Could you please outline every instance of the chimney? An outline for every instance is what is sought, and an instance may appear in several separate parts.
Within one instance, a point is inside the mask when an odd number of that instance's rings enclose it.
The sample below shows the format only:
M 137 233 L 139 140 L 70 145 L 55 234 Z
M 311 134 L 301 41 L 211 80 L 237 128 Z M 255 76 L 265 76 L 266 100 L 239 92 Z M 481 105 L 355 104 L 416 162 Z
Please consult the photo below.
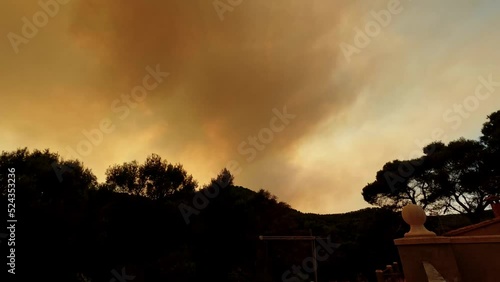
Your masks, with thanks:
M 500 216 L 500 197 L 498 196 L 490 196 L 485 199 L 490 204 L 494 214 L 495 218 L 499 218 Z

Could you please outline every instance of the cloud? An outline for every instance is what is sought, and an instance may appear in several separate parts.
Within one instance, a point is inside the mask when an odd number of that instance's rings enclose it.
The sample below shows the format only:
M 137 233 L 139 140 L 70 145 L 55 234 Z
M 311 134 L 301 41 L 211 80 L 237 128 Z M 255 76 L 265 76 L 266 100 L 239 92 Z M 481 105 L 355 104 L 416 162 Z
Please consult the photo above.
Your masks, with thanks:
M 227 161 L 235 158 L 245 163 L 237 151 L 238 144 L 269 124 L 273 108 L 287 107 L 288 111 L 298 117 L 261 153 L 266 156 L 293 155 L 294 144 L 306 137 L 326 118 L 347 109 L 355 98 L 362 81 L 350 79 L 336 80 L 338 60 L 342 59 L 339 55 L 337 29 L 344 12 L 356 7 L 348 2 L 315 2 L 289 1 L 285 2 L 245 1 L 221 22 L 210 2 L 204 1 L 131 2 L 113 1 L 83 1 L 78 3 L 75 19 L 70 31 L 80 46 L 94 50 L 101 62 L 102 69 L 95 76 L 116 77 L 121 86 L 111 82 L 105 92 L 133 87 L 143 74 L 145 66 L 157 64 L 171 73 L 168 81 L 146 99 L 145 104 L 154 113 L 152 117 L 137 116 L 138 124 L 152 124 L 168 122 L 167 133 L 148 144 L 153 148 L 175 147 L 179 159 L 186 158 L 213 166 L 223 167 Z M 136 130 L 141 134 L 141 125 Z M 282 166 L 274 161 L 273 166 Z
M 371 20 L 370 11 L 386 9 L 388 1 L 314 1 L 288 0 L 270 1 L 244 0 L 221 21 L 211 1 L 122 1 L 72 0 L 15 55 L 7 39 L 0 43 L 0 54 L 11 54 L 2 57 L 0 85 L 4 107 L 0 113 L 1 147 L 10 150 L 22 145 L 32 148 L 52 148 L 66 157 L 74 157 L 65 148 L 74 147 L 85 138 L 81 131 L 97 128 L 101 120 L 109 118 L 117 128 L 87 155 L 79 158 L 102 179 L 108 165 L 134 160 L 143 161 L 150 153 L 157 153 L 172 162 L 179 162 L 203 184 L 231 160 L 237 160 L 243 168 L 235 183 L 254 189 L 266 188 L 301 211 L 338 212 L 364 207 L 360 190 L 388 160 L 415 150 L 414 139 L 430 137 L 434 127 L 450 128 L 442 119 L 442 112 L 471 94 L 477 82 L 477 76 L 492 73 L 497 81 L 500 76 L 493 63 L 500 59 L 494 49 L 499 40 L 491 35 L 498 20 L 485 4 L 417 3 L 413 1 L 400 1 L 403 8 L 369 45 L 347 63 L 339 46 L 341 42 L 352 43 L 356 27 L 362 28 Z M 171 74 L 122 120 L 110 105 L 142 82 L 148 66 L 157 66 Z M 269 126 L 275 108 L 282 110 L 284 106 L 296 117 L 250 162 L 237 150 L 240 144 Z M 23 16 L 30 16 L 39 9 L 38 4 L 8 0 L 2 13 L 1 34 L 21 31 Z M 452 138 L 473 132 L 498 105 L 498 96 L 492 96 L 456 131 L 446 132 Z

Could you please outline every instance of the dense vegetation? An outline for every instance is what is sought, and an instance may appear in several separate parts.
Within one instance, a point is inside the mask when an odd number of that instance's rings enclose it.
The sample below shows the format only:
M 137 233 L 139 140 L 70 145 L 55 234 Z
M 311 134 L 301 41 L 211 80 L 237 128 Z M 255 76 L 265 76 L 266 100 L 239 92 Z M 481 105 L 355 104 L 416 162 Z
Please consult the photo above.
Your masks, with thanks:
M 453 141 L 446 145 L 440 141 L 433 142 L 423 148 L 423 156 L 409 160 L 396 160 L 386 163 L 376 175 L 376 180 L 363 188 L 363 195 L 365 200 L 372 204 L 397 210 L 409 203 L 421 205 L 431 214 L 445 214 L 449 212 L 459 213 L 467 215 L 472 222 L 477 222 L 481 219 L 481 215 L 489 205 L 486 199 L 489 195 L 498 195 L 500 191 L 500 142 L 500 110 L 488 116 L 487 122 L 483 124 L 480 140 L 470 140 L 463 138 Z
M 305 214 L 293 209 L 265 190 L 255 191 L 236 185 L 230 172 L 224 168 L 208 185 L 202 187 L 178 164 L 172 164 L 152 153 L 142 165 L 135 161 L 111 166 L 106 173 L 106 181 L 99 184 L 93 173 L 77 160 L 63 160 L 56 152 L 22 149 L 2 153 L 0 157 L 0 187 L 1 201 L 7 203 L 7 168 L 15 168 L 17 226 L 16 272 L 27 279 L 58 281 L 133 281 L 179 281 L 312 281 L 314 276 L 303 264 L 311 256 L 311 241 L 260 241 L 259 235 L 316 235 L 328 238 L 330 249 L 319 243 L 323 250 L 318 253 L 323 259 L 318 259 L 319 281 L 349 280 L 354 281 L 361 277 L 373 279 L 374 271 L 399 259 L 392 239 L 401 238 L 408 228 L 395 209 L 408 201 L 430 206 L 455 208 L 455 192 L 475 205 L 471 210 L 464 209 L 463 214 L 429 217 L 428 228 L 440 234 L 493 215 L 486 210 L 481 197 L 498 192 L 498 160 L 500 112 L 495 112 L 484 126 L 481 141 L 459 140 L 448 145 L 437 143 L 433 153 L 426 153 L 421 166 L 394 189 L 385 181 L 384 172 L 393 169 L 386 165 L 376 181 L 363 189 L 363 195 L 369 202 L 382 206 L 343 214 L 327 215 Z M 426 197 L 405 197 L 410 189 L 423 189 L 430 192 Z M 294 273 L 294 266 L 301 267 L 301 274 Z M 117 280 L 117 275 L 128 275 L 127 279 Z M 3 241 L 0 245 L 3 251 L 7 248 Z

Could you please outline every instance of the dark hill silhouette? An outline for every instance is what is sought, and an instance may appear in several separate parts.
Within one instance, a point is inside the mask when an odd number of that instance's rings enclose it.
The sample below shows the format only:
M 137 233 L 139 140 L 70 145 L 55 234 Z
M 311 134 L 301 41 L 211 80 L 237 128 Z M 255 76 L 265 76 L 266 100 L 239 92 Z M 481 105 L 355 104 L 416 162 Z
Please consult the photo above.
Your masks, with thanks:
M 369 208 L 342 214 L 319 215 L 297 211 L 266 190 L 255 191 L 236 185 L 229 170 L 224 169 L 206 185 L 201 188 L 181 164 L 171 164 L 154 153 L 141 164 L 135 161 L 111 166 L 106 172 L 106 181 L 98 184 L 96 176 L 78 160 L 65 160 L 47 149 L 30 151 L 26 148 L 0 154 L 0 201 L 15 204 L 16 233 L 16 269 L 21 281 L 42 280 L 71 282 L 104 281 L 210 281 L 251 282 L 313 280 L 310 264 L 312 256 L 311 241 L 262 241 L 258 236 L 301 236 L 313 234 L 327 239 L 317 240 L 318 281 L 355 281 L 360 275 L 375 280 L 374 272 L 399 259 L 393 239 L 402 238 L 408 229 L 397 210 L 408 202 L 418 203 L 434 213 L 454 211 L 461 214 L 428 217 L 427 228 L 439 234 L 494 216 L 487 208 L 484 196 L 499 194 L 500 115 L 499 111 L 488 116 L 479 141 L 460 139 L 449 143 L 433 142 L 424 148 L 424 156 L 416 160 L 394 161 L 388 163 L 377 173 L 375 181 L 365 186 L 362 191 L 363 199 L 381 208 Z M 0 233 L 2 253 L 6 253 L 10 243 L 4 235 Z M 400 165 L 414 166 L 411 174 L 400 175 Z M 9 183 L 7 178 L 15 178 L 15 184 Z
M 372 208 L 341 214 L 321 215 L 300 213 L 265 190 L 257 191 L 234 185 L 231 177 L 224 171 L 210 184 L 197 192 L 190 190 L 164 194 L 152 190 L 144 194 L 114 189 L 112 183 L 97 183 L 91 172 L 76 161 L 64 161 L 48 150 L 29 152 L 26 148 L 12 152 L 3 152 L 0 161 L 2 172 L 13 163 L 16 167 L 17 189 L 16 196 L 18 215 L 17 243 L 18 271 L 32 279 L 49 279 L 57 281 L 109 281 L 122 271 L 137 281 L 282 281 L 282 275 L 294 265 L 299 265 L 311 255 L 311 244 L 305 241 L 267 242 L 258 240 L 260 235 L 315 235 L 329 238 L 340 246 L 323 261 L 318 263 L 319 280 L 354 280 L 360 272 L 367 277 L 373 277 L 374 270 L 399 259 L 392 240 L 401 237 L 408 228 L 403 223 L 399 214 L 387 209 Z M 218 178 L 227 182 L 217 195 L 186 224 L 179 207 L 180 203 L 191 204 L 196 195 L 218 183 Z M 445 231 L 468 224 L 465 217 L 445 216 L 439 220 L 429 219 L 431 229 Z M 3 179 L 0 187 L 2 201 L 6 202 L 7 188 Z M 63 172 L 59 174 L 54 171 L 54 165 Z M 66 164 L 71 164 L 70 169 L 64 170 Z M 153 189 L 163 189 L 160 184 Z

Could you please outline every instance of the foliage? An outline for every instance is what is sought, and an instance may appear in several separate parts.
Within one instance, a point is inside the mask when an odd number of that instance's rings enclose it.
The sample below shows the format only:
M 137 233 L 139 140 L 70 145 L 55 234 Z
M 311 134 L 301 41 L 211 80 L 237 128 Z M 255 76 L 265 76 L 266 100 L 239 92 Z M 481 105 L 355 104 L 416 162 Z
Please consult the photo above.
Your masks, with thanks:
M 396 160 L 389 162 L 377 173 L 375 181 L 363 189 L 364 200 L 383 208 L 371 208 L 343 214 L 328 215 L 304 214 L 295 210 L 265 189 L 255 191 L 236 185 L 234 176 L 225 168 L 198 192 L 211 194 L 210 203 L 186 224 L 178 208 L 181 203 L 192 203 L 198 183 L 178 164 L 171 164 L 154 154 L 150 155 L 142 165 L 135 161 L 112 166 L 107 170 L 105 183 L 98 183 L 93 173 L 77 160 L 63 160 L 59 155 L 48 150 L 31 152 L 26 148 L 8 152 L 3 151 L 0 157 L 0 200 L 7 202 L 7 168 L 14 167 L 16 171 L 16 202 L 18 211 L 20 247 L 16 250 L 16 256 L 23 259 L 19 271 L 24 280 L 79 281 L 109 281 L 113 279 L 112 269 L 120 272 L 123 268 L 138 281 L 282 281 L 282 275 L 294 265 L 299 265 L 312 254 L 310 242 L 288 241 L 259 241 L 259 235 L 319 235 L 341 245 L 318 265 L 319 281 L 340 280 L 354 281 L 359 275 L 374 280 L 374 270 L 399 259 L 393 242 L 394 238 L 401 238 L 409 228 L 395 211 L 408 202 L 417 203 L 438 214 L 454 210 L 465 215 L 428 216 L 428 228 L 439 234 L 492 216 L 490 211 L 485 211 L 484 195 L 498 193 L 499 111 L 489 116 L 488 122 L 484 124 L 480 141 L 461 139 L 446 144 L 436 141 L 423 148 L 423 157 L 410 160 Z
M 408 203 L 419 204 L 432 214 L 444 214 L 450 211 L 467 215 L 474 222 L 478 221 L 482 212 L 487 208 L 489 204 L 484 200 L 490 195 L 500 194 L 498 183 L 500 172 L 498 165 L 500 142 L 500 110 L 488 116 L 489 121 L 484 124 L 480 141 L 470 140 L 463 138 L 445 144 L 440 141 L 435 141 L 423 148 L 423 156 L 410 160 L 396 160 L 386 163 L 381 170 L 377 172 L 375 181 L 366 185 L 362 192 L 365 201 L 378 206 L 398 210 Z
M 106 172 L 106 183 L 112 190 L 128 192 L 133 195 L 142 195 L 157 200 L 164 200 L 176 193 L 193 193 L 198 184 L 191 175 L 188 175 L 181 164 L 171 164 L 164 160 L 157 154 L 153 154 L 146 159 L 144 164 L 140 165 L 135 161 L 112 166 Z

